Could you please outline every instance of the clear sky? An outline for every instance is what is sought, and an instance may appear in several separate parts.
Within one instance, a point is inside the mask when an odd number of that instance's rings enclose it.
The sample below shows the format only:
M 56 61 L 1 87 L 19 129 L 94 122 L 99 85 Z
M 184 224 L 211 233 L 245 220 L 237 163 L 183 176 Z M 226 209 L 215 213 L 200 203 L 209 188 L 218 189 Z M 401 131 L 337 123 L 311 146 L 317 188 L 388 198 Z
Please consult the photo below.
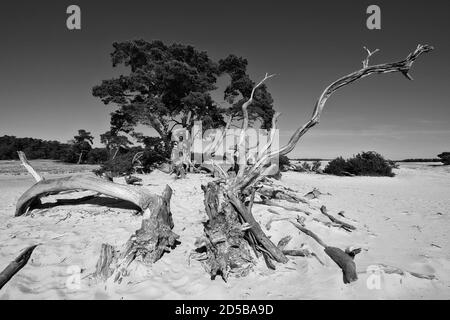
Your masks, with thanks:
M 254 81 L 263 77 L 266 72 L 278 74 L 266 83 L 275 101 L 274 106 L 282 115 L 279 122 L 283 144 L 297 127 L 309 119 L 316 100 L 325 86 L 341 76 L 360 68 L 365 55 L 363 46 L 382 50 L 371 59 L 372 64 L 401 60 L 420 43 L 435 46 L 435 51 L 420 57 L 411 71 L 415 81 L 407 81 L 401 74 L 376 75 L 340 90 L 327 103 L 319 125 L 309 131 L 289 157 L 323 157 L 349 156 L 363 150 L 375 150 L 392 159 L 412 157 L 434 157 L 442 151 L 450 151 L 450 86 L 449 1 L 355 1 L 237 1 L 233 0 L 151 1 L 80 1 L 23 1 L 2 2 L 0 9 L 0 134 L 67 141 L 81 128 L 92 132 L 98 145 L 99 135 L 109 129 L 109 114 L 113 109 L 91 95 L 91 87 L 119 73 L 111 65 L 112 42 L 140 38 L 148 40 L 159 39 L 167 43 L 177 42 L 194 45 L 198 49 L 207 51 L 215 61 L 232 53 L 249 59 L 249 71 Z M 71 4 L 80 5 L 82 13 L 82 31 L 69 31 L 66 27 L 66 8 Z M 381 6 L 381 30 L 367 30 L 365 9 L 372 3 Z

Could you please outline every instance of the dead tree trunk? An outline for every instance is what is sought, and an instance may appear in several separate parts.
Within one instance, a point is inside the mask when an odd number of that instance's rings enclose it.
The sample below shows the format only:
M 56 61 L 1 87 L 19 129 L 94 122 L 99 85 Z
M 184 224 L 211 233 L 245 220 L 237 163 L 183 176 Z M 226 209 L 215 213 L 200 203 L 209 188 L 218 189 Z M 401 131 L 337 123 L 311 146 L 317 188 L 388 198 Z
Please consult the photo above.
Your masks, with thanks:
M 205 208 L 209 219 L 204 226 L 205 237 L 198 241 L 198 252 L 204 254 L 199 257 L 212 278 L 220 274 L 225 281 L 232 272 L 241 275 L 247 274 L 254 260 L 249 253 L 251 246 L 258 257 L 262 254 L 268 267 L 275 268 L 271 260 L 283 263 L 288 261 L 281 249 L 274 245 L 264 233 L 253 217 L 250 206 L 243 205 L 249 201 L 252 205 L 255 190 L 264 178 L 272 174 L 277 165 L 271 162 L 279 156 L 284 155 L 292 151 L 300 139 L 309 129 L 318 124 L 324 106 L 329 97 L 337 90 L 369 75 L 396 72 L 400 72 L 411 80 L 409 71 L 414 61 L 422 54 L 431 51 L 433 47 L 426 45 L 418 45 L 415 51 L 409 54 L 405 59 L 398 62 L 369 66 L 369 58 L 374 53 L 370 52 L 364 61 L 362 69 L 356 71 L 335 81 L 324 90 L 317 101 L 311 119 L 305 124 L 296 130 L 286 145 L 277 150 L 270 150 L 276 127 L 276 119 L 278 115 L 273 118 L 272 129 L 269 140 L 253 165 L 247 167 L 248 163 L 245 134 L 249 122 L 247 108 L 252 103 L 255 91 L 264 81 L 272 76 L 266 74 L 265 78 L 254 87 L 248 100 L 242 106 L 243 119 L 240 137 L 236 148 L 239 167 L 236 176 L 228 175 L 223 169 L 218 166 L 217 171 L 220 176 L 218 180 L 202 187 L 205 193 Z M 325 252 L 342 268 L 344 275 L 344 282 L 356 281 L 356 271 L 353 260 L 353 252 L 347 253 L 337 248 L 329 247 L 324 244 Z M 284 191 L 265 189 L 266 195 L 294 202 L 308 201 Z M 342 226 L 352 229 L 352 227 L 339 221 Z M 220 145 L 220 140 L 213 145 Z
M 35 205 L 39 203 L 41 197 L 53 194 L 57 194 L 63 191 L 89 190 L 120 199 L 131 202 L 142 210 L 144 210 L 157 200 L 157 196 L 148 192 L 145 188 L 139 186 L 125 185 L 115 183 L 93 176 L 80 176 L 77 175 L 60 178 L 42 180 L 36 183 L 23 194 L 17 202 L 15 216 L 19 216 L 25 213 Z
M 138 261 L 147 265 L 154 263 L 160 259 L 165 252 L 169 252 L 177 243 L 179 236 L 172 231 L 174 225 L 170 208 L 170 201 L 172 194 L 172 190 L 168 185 L 161 196 L 158 196 L 156 201 L 151 204 L 145 211 L 141 227 L 130 238 L 121 250 L 117 250 L 112 246 L 108 244 L 102 244 L 100 256 L 96 266 L 94 277 L 105 280 L 113 276 L 113 280 L 120 283 L 122 279 L 127 273 L 127 269 L 133 261 Z
M 13 261 L 1 272 L 0 273 L 0 289 L 19 271 L 26 265 L 32 253 L 37 246 L 38 245 L 34 245 L 27 248 Z

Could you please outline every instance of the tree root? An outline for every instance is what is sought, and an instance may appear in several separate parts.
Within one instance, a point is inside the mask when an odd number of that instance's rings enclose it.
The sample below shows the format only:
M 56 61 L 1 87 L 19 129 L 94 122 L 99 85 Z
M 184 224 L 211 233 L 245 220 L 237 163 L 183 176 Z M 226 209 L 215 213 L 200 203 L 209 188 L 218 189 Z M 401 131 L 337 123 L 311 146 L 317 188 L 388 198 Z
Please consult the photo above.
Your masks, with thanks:
M 105 281 L 112 276 L 115 282 L 121 282 L 123 277 L 127 274 L 127 268 L 134 260 L 139 261 L 147 265 L 154 263 L 160 259 L 166 251 L 167 253 L 176 246 L 179 236 L 172 231 L 174 226 L 170 209 L 170 201 L 172 194 L 172 189 L 167 185 L 164 192 L 152 206 L 146 209 L 142 222 L 141 228 L 134 233 L 125 245 L 121 251 L 108 244 L 103 244 L 101 250 L 100 256 L 96 266 L 94 277 Z

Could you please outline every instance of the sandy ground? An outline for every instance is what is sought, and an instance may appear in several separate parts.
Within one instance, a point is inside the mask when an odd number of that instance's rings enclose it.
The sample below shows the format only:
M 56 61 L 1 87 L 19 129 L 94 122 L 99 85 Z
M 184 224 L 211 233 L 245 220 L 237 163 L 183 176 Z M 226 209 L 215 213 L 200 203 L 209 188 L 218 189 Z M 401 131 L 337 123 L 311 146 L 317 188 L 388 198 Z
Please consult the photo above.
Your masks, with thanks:
M 142 218 L 127 203 L 107 198 L 95 199 L 81 204 L 52 207 L 33 211 L 29 216 L 13 217 L 16 201 L 25 190 L 33 184 L 32 178 L 27 175 L 0 174 L 0 269 L 2 269 L 27 246 L 40 243 L 28 263 L 0 292 L 0 299 L 287 299 L 450 299 L 450 168 L 431 164 L 402 164 L 395 177 L 341 177 L 289 172 L 283 174 L 282 183 L 304 194 L 316 187 L 323 193 L 331 193 L 312 201 L 309 210 L 315 214 L 307 218 L 306 225 L 330 245 L 339 247 L 356 246 L 364 249 L 356 258 L 359 280 L 349 285 L 343 284 L 341 271 L 312 239 L 302 234 L 286 220 L 274 221 L 267 231 L 267 222 L 274 217 L 296 217 L 297 213 L 278 208 L 279 215 L 268 212 L 266 206 L 254 204 L 254 216 L 275 243 L 285 235 L 294 236 L 287 249 L 299 248 L 303 244 L 316 252 L 325 265 L 312 258 L 291 257 L 287 264 L 277 264 L 277 271 L 267 269 L 263 261 L 259 260 L 251 274 L 245 278 L 232 278 L 226 283 L 218 278 L 213 282 L 198 261 L 188 262 L 188 255 L 194 247 L 195 239 L 202 234 L 202 222 L 206 220 L 201 184 L 212 179 L 204 175 L 189 175 L 185 180 L 177 180 L 159 171 L 143 176 L 145 188 L 160 194 L 167 183 L 174 189 L 171 205 L 176 233 L 180 235 L 181 244 L 151 267 L 133 266 L 131 275 L 120 284 L 96 283 L 90 277 L 95 268 L 101 244 L 105 242 L 121 247 L 139 226 Z M 336 216 L 339 211 L 345 211 L 346 221 L 355 225 L 357 230 L 351 233 L 315 222 L 313 217 L 326 222 L 326 218 L 316 209 L 325 204 L 330 213 Z M 404 270 L 437 276 L 435 280 L 419 279 L 407 272 L 403 275 L 379 273 L 372 275 L 372 287 L 367 285 L 368 276 L 367 267 L 380 263 L 394 266 Z M 58 177 L 47 169 L 46 177 Z

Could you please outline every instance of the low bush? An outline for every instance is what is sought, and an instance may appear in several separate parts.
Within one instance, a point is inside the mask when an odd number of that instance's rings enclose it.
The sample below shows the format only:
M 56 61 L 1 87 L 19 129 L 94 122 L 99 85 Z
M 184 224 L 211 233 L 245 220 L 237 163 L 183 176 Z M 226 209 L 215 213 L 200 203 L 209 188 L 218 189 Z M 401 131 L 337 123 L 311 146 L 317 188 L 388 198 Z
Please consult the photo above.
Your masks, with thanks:
M 438 155 L 438 158 L 439 156 L 441 162 L 445 165 L 450 165 L 450 152 L 444 152 Z
M 395 175 L 391 170 L 396 167 L 395 163 L 389 160 L 387 160 L 379 154 L 373 151 L 363 152 L 353 157 L 346 160 L 341 157 L 339 157 L 329 162 L 325 168 L 324 173 L 341 176 L 345 175 L 368 176 L 387 176 L 391 177 Z
M 279 167 L 281 171 L 286 171 L 287 169 L 290 165 L 290 159 L 285 155 L 280 155 L 279 158 Z

